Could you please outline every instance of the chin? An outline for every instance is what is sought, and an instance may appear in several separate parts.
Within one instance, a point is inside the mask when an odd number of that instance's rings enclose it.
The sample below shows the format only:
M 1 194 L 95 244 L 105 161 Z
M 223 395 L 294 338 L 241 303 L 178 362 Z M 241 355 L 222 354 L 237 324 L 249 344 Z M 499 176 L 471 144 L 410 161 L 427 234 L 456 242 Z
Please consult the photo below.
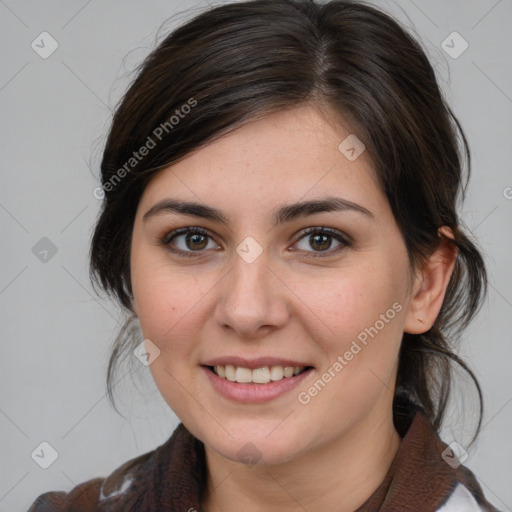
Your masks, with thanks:
M 244 430 L 240 427 L 239 434 L 232 437 L 220 427 L 221 433 L 214 436 L 209 433 L 202 437 L 202 442 L 211 449 L 226 459 L 251 466 L 258 465 L 276 465 L 286 463 L 300 455 L 305 448 L 304 435 L 299 435 L 299 433 L 291 434 L 289 430 L 284 428 L 279 432 L 275 431 L 269 435 L 276 424 L 271 428 L 255 428 L 253 419 L 251 427 Z

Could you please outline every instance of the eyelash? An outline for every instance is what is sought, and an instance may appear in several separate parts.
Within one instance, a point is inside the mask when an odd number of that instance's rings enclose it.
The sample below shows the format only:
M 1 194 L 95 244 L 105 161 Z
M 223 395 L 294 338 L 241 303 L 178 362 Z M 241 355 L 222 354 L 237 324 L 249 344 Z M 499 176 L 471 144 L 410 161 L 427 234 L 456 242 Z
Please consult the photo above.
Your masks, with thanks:
M 308 235 L 325 234 L 339 241 L 341 245 L 333 250 L 319 251 L 305 251 L 312 254 L 305 256 L 314 258 L 330 256 L 339 252 L 345 248 L 351 246 L 352 242 L 340 232 L 331 228 L 321 227 L 314 227 L 305 229 L 298 238 L 295 243 L 297 243 Z M 175 249 L 171 247 L 171 242 L 178 236 L 189 233 L 203 235 L 213 239 L 208 232 L 202 228 L 196 227 L 188 227 L 175 230 L 162 236 L 158 240 L 158 244 L 178 255 L 184 257 L 199 257 L 202 251 L 183 251 L 179 249 Z

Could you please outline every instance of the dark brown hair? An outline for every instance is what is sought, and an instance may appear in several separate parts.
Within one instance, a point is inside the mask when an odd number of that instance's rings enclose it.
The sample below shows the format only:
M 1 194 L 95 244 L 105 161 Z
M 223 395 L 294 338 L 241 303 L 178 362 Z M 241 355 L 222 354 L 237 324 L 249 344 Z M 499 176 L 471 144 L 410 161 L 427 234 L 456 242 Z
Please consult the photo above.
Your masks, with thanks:
M 454 352 L 454 344 L 480 308 L 487 290 L 487 274 L 482 256 L 457 217 L 457 201 L 464 199 L 463 166 L 467 166 L 467 180 L 470 174 L 470 155 L 465 133 L 442 95 L 433 69 L 419 43 L 389 15 L 359 1 L 256 0 L 226 4 L 211 8 L 171 32 L 141 64 L 136 77 L 116 109 L 101 162 L 101 180 L 105 195 L 92 238 L 90 254 L 91 278 L 131 313 L 116 339 L 109 363 L 107 384 L 110 400 L 113 405 L 112 380 L 121 356 L 130 354 L 141 339 L 134 328 L 130 276 L 130 245 L 135 213 L 143 190 L 155 173 L 228 132 L 271 113 L 307 103 L 344 118 L 365 145 L 405 241 L 412 269 L 423 262 L 439 245 L 438 227 L 449 226 L 455 238 L 447 240 L 458 248 L 455 265 L 439 315 L 429 331 L 417 335 L 403 333 L 393 413 L 399 413 L 404 396 L 425 412 L 438 431 L 450 396 L 452 363 L 458 364 L 471 375 L 478 391 L 480 412 L 477 434 L 482 420 L 482 394 L 474 374 Z M 133 159 L 133 152 L 148 144 L 150 138 L 155 144 L 140 161 Z

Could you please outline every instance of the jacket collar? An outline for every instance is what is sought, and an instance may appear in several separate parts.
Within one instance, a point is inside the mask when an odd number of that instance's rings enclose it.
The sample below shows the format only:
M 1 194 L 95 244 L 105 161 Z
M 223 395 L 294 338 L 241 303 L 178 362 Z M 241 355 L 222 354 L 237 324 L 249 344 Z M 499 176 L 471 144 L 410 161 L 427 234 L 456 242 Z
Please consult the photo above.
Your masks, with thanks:
M 486 512 L 497 512 L 486 500 L 473 474 L 465 466 L 452 467 L 446 460 L 449 454 L 447 445 L 442 442 L 430 424 L 429 419 L 420 411 L 403 416 L 395 423 L 402 440 L 396 456 L 383 481 L 363 505 L 354 512 L 409 512 L 413 510 L 420 510 L 424 512 L 435 512 L 446 503 L 459 482 L 465 486 Z M 143 504 L 138 510 L 146 512 L 160 510 L 201 512 L 201 505 L 206 485 L 206 469 L 204 445 L 188 431 L 181 422 L 167 442 L 160 446 L 155 452 L 155 459 Z

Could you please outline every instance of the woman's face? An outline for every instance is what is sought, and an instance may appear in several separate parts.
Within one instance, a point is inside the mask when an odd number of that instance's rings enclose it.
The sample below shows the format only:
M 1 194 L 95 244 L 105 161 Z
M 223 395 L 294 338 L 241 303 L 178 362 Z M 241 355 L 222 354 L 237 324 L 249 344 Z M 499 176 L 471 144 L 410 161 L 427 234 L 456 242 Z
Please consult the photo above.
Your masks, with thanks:
M 135 307 L 149 353 L 159 354 L 149 367 L 163 398 L 191 432 L 217 454 L 234 461 L 249 461 L 272 464 L 286 461 L 350 436 L 365 435 L 382 422 L 390 422 L 398 352 L 408 313 L 410 276 L 406 248 L 384 193 L 379 189 L 369 156 L 352 137 L 342 144 L 351 131 L 329 124 L 311 107 L 303 107 L 271 115 L 228 134 L 156 175 L 144 191 L 136 214 L 131 247 L 131 275 Z M 234 382 L 215 374 L 207 367 L 218 363 L 230 377 L 242 382 L 252 379 L 270 383 Z M 161 202 L 197 203 L 179 212 Z M 292 377 L 281 367 L 309 367 L 305 372 Z M 338 207 L 306 205 L 329 200 Z M 173 237 L 174 230 L 190 229 Z

